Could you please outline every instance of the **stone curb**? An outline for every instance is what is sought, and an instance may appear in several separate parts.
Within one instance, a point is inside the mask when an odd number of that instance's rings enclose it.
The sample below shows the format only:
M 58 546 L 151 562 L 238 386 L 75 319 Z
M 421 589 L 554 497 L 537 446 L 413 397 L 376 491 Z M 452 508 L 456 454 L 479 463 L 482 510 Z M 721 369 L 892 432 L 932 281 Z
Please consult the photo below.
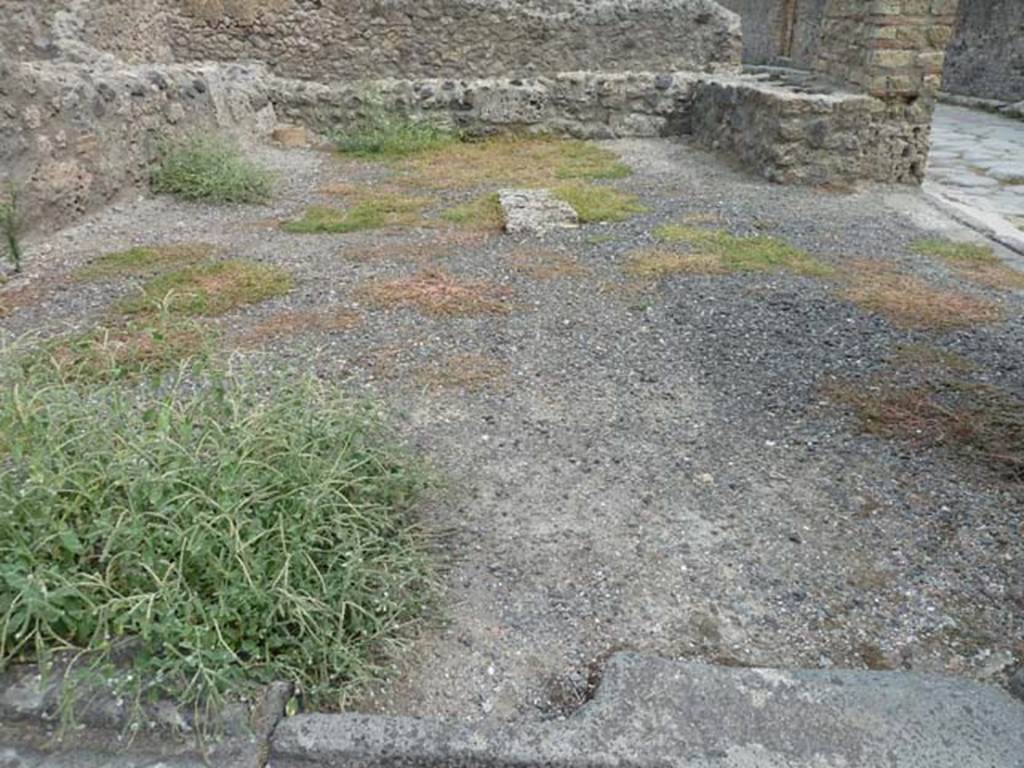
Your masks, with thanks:
M 349 768 L 477 768 L 544 766 L 551 768 L 630 767 L 736 768 L 1020 768 L 1024 754 L 1024 706 L 1001 690 L 965 681 L 914 674 L 719 668 L 623 654 L 613 657 L 595 699 L 568 720 L 526 725 L 455 725 L 419 719 L 346 715 L 305 715 L 283 721 L 272 738 L 270 764 L 274 768 L 345 766 Z
M 999 214 L 982 210 L 972 205 L 954 191 L 930 181 L 926 181 L 922 186 L 922 191 L 932 205 L 961 223 L 1019 255 L 1024 257 L 1024 233 Z

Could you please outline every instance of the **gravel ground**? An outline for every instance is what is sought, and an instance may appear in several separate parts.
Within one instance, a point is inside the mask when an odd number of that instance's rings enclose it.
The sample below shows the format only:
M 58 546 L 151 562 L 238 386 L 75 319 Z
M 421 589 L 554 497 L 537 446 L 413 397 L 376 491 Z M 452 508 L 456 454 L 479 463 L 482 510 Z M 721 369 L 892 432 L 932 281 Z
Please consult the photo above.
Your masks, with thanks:
M 0 322 L 8 334 L 92 325 L 130 285 L 71 282 L 60 275 L 99 254 L 136 244 L 204 241 L 223 246 L 226 255 L 276 263 L 296 274 L 291 294 L 216 321 L 225 343 L 250 356 L 277 358 L 388 402 L 401 432 L 449 481 L 424 512 L 426 524 L 445 535 L 447 620 L 419 633 L 390 681 L 357 703 L 360 710 L 450 718 L 522 720 L 561 716 L 585 699 L 603 657 L 620 648 L 735 665 L 903 668 L 1002 681 L 1024 660 L 1024 489 L 941 452 L 861 434 L 850 413 L 823 398 L 821 387 L 837 378 L 861 379 L 881 371 L 900 344 L 922 343 L 962 355 L 976 365 L 975 377 L 1024 394 L 1024 294 L 987 293 L 1004 305 L 1006 323 L 941 333 L 902 330 L 843 301 L 830 282 L 781 274 L 673 278 L 641 291 L 624 279 L 621 267 L 632 250 L 652 243 L 652 229 L 687 212 L 714 212 L 734 234 L 771 233 L 836 264 L 852 258 L 889 259 L 926 278 L 983 294 L 909 248 L 935 228 L 958 238 L 965 234 L 908 190 L 874 187 L 850 194 L 777 187 L 738 172 L 683 143 L 635 140 L 609 143 L 636 171 L 618 186 L 638 192 L 649 211 L 626 222 L 555 234 L 542 243 L 502 236 L 474 237 L 427 229 L 321 236 L 285 235 L 273 223 L 324 197 L 315 191 L 329 182 L 375 183 L 386 176 L 380 167 L 340 161 L 318 151 L 258 149 L 259 157 L 280 172 L 280 192 L 273 207 L 201 207 L 161 198 L 126 201 L 72 228 L 29 243 L 29 276 L 5 288 L 39 292 Z M 510 288 L 516 308 L 508 315 L 447 319 L 365 306 L 358 288 L 367 280 L 411 274 L 429 265 Z M 346 307 L 361 318 L 352 330 L 271 340 L 261 351 L 240 336 L 276 312 L 329 305 Z M 516 258 L 553 250 L 582 264 L 585 274 L 541 280 L 517 267 Z M 478 387 L 444 387 L 453 364 L 480 378 Z

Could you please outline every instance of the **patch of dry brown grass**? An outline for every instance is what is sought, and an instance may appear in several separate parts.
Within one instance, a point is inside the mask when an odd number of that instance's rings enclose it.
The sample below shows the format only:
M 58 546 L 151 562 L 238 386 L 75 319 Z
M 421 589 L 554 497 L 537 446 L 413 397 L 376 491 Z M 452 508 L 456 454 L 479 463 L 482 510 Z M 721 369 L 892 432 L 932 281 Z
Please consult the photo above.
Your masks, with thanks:
M 958 354 L 944 350 L 928 344 L 908 344 L 899 346 L 888 360 L 895 366 L 927 371 L 931 369 L 944 369 L 957 372 L 967 372 L 972 370 L 976 367 L 971 361 Z
M 579 260 L 566 254 L 553 249 L 520 248 L 507 255 L 506 258 L 512 268 L 525 275 L 537 280 L 550 280 L 566 278 L 578 278 L 585 277 L 591 273 Z
M 37 281 L 29 284 L 14 286 L 0 286 L 0 318 L 4 317 L 19 309 L 32 306 L 41 302 L 49 293 L 52 287 L 46 288 L 38 281 Z
M 460 279 L 441 269 L 426 269 L 410 277 L 372 283 L 361 289 L 366 299 L 377 306 L 398 308 L 413 307 L 426 314 L 445 316 L 468 316 L 488 314 L 506 314 L 512 310 L 509 289 L 485 281 Z
M 677 274 L 692 274 L 715 275 L 727 274 L 730 270 L 725 266 L 717 255 L 702 253 L 686 253 L 657 248 L 645 250 L 632 254 L 624 267 L 625 273 L 632 278 L 642 280 L 658 280 Z
M 406 239 L 396 238 L 392 241 L 377 242 L 373 245 L 349 247 L 340 254 L 344 258 L 356 261 L 371 261 L 384 260 L 422 263 L 449 256 L 460 249 L 484 245 L 493 234 L 485 231 L 451 229 L 453 230 L 439 230 L 428 239 Z
M 1015 479 L 1024 479 L 1024 400 L 1002 389 L 989 385 L 962 381 L 948 376 L 933 376 L 921 383 L 899 384 L 890 375 L 878 378 L 866 384 L 842 382 L 825 387 L 825 393 L 829 398 L 852 409 L 866 432 L 884 437 L 902 439 L 924 445 L 943 448 L 979 462 Z
M 502 361 L 490 356 L 478 354 L 459 354 L 429 365 L 422 369 L 415 377 L 420 385 L 434 389 L 454 389 L 470 392 L 475 392 L 498 383 L 507 376 L 508 368 Z
M 505 186 L 550 187 L 569 180 L 592 180 L 622 178 L 630 173 L 613 152 L 588 142 L 563 138 L 504 135 L 473 141 L 453 142 L 437 149 L 417 154 L 401 162 L 398 167 L 402 172 L 401 183 L 428 189 L 467 190 L 483 188 L 496 189 Z
M 240 333 L 237 338 L 238 342 L 243 345 L 258 345 L 288 337 L 305 334 L 323 334 L 348 330 L 358 326 L 361 320 L 358 314 L 341 308 L 316 308 L 301 310 L 289 310 L 278 312 Z
M 917 253 L 939 259 L 964 279 L 986 287 L 1001 290 L 1024 290 L 1024 273 L 1013 268 L 1003 262 L 988 245 L 982 245 L 933 239 L 917 241 L 913 247 Z
M 854 271 L 842 293 L 843 298 L 870 312 L 880 314 L 899 328 L 940 330 L 988 324 L 999 321 L 1002 315 L 999 306 L 991 301 L 954 290 L 937 287 L 920 278 L 892 271 L 876 271 L 868 273 Z

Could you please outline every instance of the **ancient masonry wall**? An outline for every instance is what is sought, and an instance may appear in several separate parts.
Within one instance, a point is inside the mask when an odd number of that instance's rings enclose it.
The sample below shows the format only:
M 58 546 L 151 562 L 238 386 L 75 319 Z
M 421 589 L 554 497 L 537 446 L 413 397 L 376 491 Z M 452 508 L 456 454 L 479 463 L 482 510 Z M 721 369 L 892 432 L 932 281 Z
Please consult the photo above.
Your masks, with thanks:
M 960 5 L 955 34 L 947 55 L 944 70 L 943 90 L 962 95 L 1008 102 L 1024 101 L 1024 3 L 1019 0 L 963 0 Z
M 849 75 L 855 85 L 769 82 L 740 74 L 739 18 L 709 0 L 189 0 L 4 0 L 5 25 L 0 25 L 0 174 L 23 180 L 35 219 L 55 227 L 144 183 L 159 144 L 170 138 L 217 129 L 248 137 L 264 136 L 278 119 L 334 128 L 364 114 L 370 101 L 477 133 L 511 129 L 598 138 L 693 134 L 700 144 L 738 157 L 767 178 L 786 183 L 919 182 L 925 165 L 932 93 L 953 18 L 953 0 L 828 0 L 816 62 L 832 78 Z M 429 24 L 436 39 L 418 42 L 412 32 Z M 338 27 L 342 17 L 359 21 L 362 29 Z M 332 34 L 341 34 L 347 45 L 335 44 Z

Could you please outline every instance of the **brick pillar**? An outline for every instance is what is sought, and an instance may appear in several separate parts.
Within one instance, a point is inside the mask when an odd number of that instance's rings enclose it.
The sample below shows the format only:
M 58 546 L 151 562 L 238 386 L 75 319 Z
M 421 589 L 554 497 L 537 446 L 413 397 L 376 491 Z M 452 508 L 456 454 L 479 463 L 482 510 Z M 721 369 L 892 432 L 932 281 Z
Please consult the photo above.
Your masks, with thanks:
M 816 69 L 848 82 L 882 98 L 932 96 L 940 87 L 944 56 L 955 25 L 958 0 L 830 0 L 823 20 L 821 42 Z

